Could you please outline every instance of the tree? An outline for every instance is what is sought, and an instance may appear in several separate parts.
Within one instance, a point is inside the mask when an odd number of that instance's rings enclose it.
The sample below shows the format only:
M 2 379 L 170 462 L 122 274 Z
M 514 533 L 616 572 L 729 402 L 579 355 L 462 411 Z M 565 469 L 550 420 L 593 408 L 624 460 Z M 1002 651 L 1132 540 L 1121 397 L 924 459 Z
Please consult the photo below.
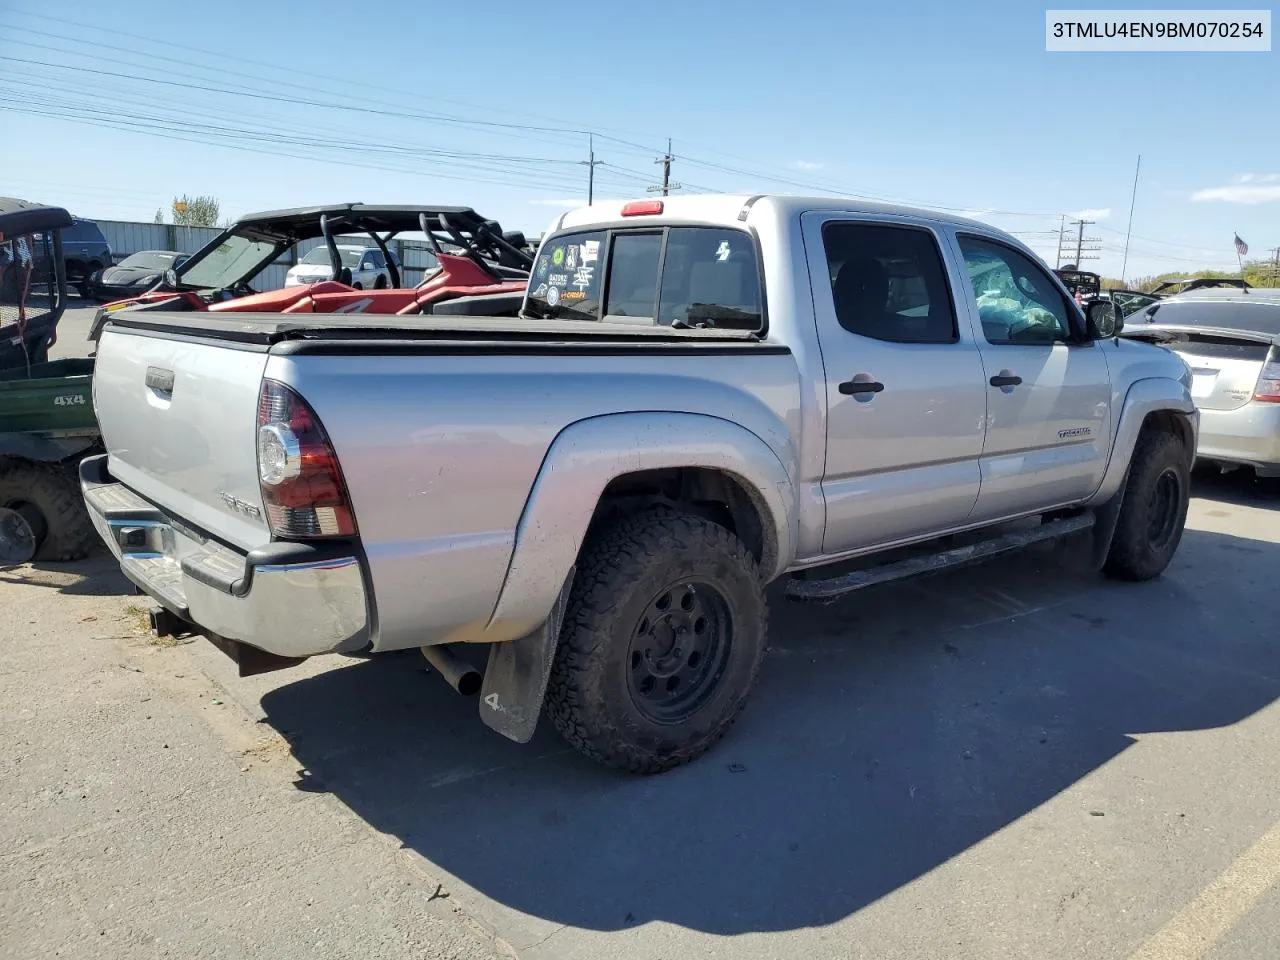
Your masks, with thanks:
M 215 197 L 209 196 L 190 197 L 184 194 L 181 198 L 175 198 L 172 205 L 174 224 L 188 226 L 217 226 L 221 206 Z
M 164 222 L 163 214 L 162 210 L 158 208 L 154 216 L 154 224 L 163 224 Z
M 1280 286 L 1280 272 L 1275 269 L 1274 261 L 1260 260 L 1251 260 L 1243 263 L 1243 273 L 1239 271 L 1218 271 L 1206 269 L 1195 271 L 1170 271 L 1155 276 L 1139 278 L 1134 281 L 1131 288 L 1141 290 L 1152 290 L 1162 281 L 1186 278 L 1238 278 L 1242 276 L 1253 287 L 1273 287 Z

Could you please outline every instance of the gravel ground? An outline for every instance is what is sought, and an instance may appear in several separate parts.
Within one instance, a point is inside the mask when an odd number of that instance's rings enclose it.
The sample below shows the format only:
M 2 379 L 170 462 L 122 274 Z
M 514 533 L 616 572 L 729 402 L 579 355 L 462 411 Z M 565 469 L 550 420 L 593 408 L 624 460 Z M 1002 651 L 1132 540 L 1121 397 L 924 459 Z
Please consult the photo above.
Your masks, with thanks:
M 326 794 L 294 788 L 298 770 L 286 741 L 272 727 L 256 723 L 204 673 L 185 645 L 159 646 L 141 629 L 146 618 L 107 557 L 78 564 L 0 571 L 0 600 L 6 615 L 0 631 L 7 667 L 0 677 L 0 828 L 0 955 L 31 960 L 38 957 L 443 957 L 476 960 L 513 954 L 457 909 L 418 862 L 407 859 L 394 838 L 381 836 Z

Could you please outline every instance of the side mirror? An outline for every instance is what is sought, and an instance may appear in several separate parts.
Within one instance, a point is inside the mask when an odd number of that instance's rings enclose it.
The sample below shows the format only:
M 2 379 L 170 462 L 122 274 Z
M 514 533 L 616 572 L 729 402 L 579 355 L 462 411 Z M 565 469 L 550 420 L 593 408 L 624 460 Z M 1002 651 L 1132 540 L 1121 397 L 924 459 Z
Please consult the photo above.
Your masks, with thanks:
M 166 286 L 175 290 L 178 288 L 178 279 L 176 269 L 170 267 L 163 272 L 163 281 Z
M 1117 306 L 1109 300 L 1099 300 L 1089 302 L 1085 310 L 1087 334 L 1091 340 L 1107 339 L 1119 334 L 1123 328 L 1123 319 Z

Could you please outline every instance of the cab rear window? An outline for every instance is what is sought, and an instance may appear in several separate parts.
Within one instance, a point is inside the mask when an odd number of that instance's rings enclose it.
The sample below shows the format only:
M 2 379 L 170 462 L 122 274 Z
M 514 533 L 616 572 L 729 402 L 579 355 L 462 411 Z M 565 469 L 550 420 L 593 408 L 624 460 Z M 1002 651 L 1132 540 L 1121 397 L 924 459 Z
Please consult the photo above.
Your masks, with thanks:
M 601 264 L 606 235 L 604 231 L 559 235 L 541 247 L 530 283 L 527 308 L 536 315 L 562 318 L 595 320 L 599 318 L 600 292 L 603 285 Z
M 536 316 L 673 326 L 757 331 L 763 327 L 762 293 L 754 238 L 746 232 L 722 227 L 678 227 L 584 232 L 553 237 L 538 255 L 526 310 Z

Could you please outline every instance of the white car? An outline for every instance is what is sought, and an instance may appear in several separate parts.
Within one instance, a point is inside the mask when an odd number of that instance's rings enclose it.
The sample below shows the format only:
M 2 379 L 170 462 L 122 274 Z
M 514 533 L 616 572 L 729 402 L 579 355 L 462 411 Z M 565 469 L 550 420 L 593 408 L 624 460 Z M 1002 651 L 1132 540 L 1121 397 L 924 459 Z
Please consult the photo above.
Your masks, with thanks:
M 351 271 L 350 285 L 356 289 L 384 289 L 392 286 L 392 276 L 382 252 L 376 248 L 354 245 L 338 245 L 337 250 L 344 268 Z M 307 253 L 286 274 L 285 286 L 306 285 L 332 279 L 333 274 L 328 247 L 322 243 Z

